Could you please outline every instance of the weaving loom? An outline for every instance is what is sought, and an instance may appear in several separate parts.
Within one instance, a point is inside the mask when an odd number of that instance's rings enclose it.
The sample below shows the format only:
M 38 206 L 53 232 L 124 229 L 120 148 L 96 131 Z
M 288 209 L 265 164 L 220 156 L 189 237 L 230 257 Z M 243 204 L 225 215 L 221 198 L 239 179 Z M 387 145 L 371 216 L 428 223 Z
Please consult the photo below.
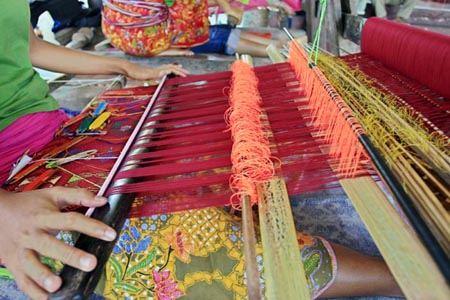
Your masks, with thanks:
M 233 146 L 230 130 L 223 118 L 229 106 L 228 95 L 233 75 L 232 71 L 166 80 L 158 94 L 154 88 L 140 88 L 109 91 L 97 98 L 93 105 L 102 100 L 109 102 L 108 109 L 114 113 L 105 130 L 108 134 L 99 138 L 63 136 L 68 132 L 73 132 L 80 124 L 80 120 L 67 126 L 66 131 L 37 157 L 44 157 L 49 151 L 59 157 L 96 148 L 99 157 L 116 157 L 128 136 L 124 129 L 131 131 L 151 95 L 157 95 L 152 108 L 114 180 L 114 184 L 108 188 L 110 207 L 94 211 L 93 217 L 104 220 L 119 231 L 126 216 L 136 217 L 203 207 L 230 205 L 240 206 L 240 202 L 232 197 L 228 182 L 233 169 L 230 154 Z M 372 179 L 378 179 L 373 163 L 373 155 L 364 149 L 366 124 L 354 117 L 355 109 L 349 110 L 317 68 L 309 68 L 307 57 L 294 45 L 290 54 L 290 62 L 255 68 L 254 72 L 259 81 L 258 92 L 261 99 L 263 125 L 269 134 L 268 140 L 276 168 L 275 175 L 285 180 L 288 192 L 292 195 L 323 190 L 341 185 L 352 194 L 351 199 L 369 229 L 407 297 L 411 299 L 446 299 L 449 295 L 448 286 L 438 267 L 441 262 L 435 263 L 415 234 L 394 209 Z M 430 129 L 440 128 L 436 135 L 448 153 L 448 108 L 450 53 L 449 38 L 433 38 L 444 45 L 434 58 L 442 60 L 435 65 L 428 63 L 427 67 L 440 67 L 432 82 L 416 80 L 429 87 L 428 91 L 444 110 L 423 114 L 429 121 L 426 126 Z M 52 299 L 72 299 L 76 294 L 83 298 L 91 293 L 114 245 L 82 236 L 76 246 L 98 255 L 100 267 L 91 275 L 67 267 L 63 272 L 64 288 Z M 63 172 L 50 175 L 58 178 L 57 185 L 86 187 L 96 192 L 114 163 L 106 158 L 94 163 L 76 161 L 65 164 Z M 383 33 L 414 30 L 384 20 L 370 19 L 363 31 L 363 54 L 341 58 L 354 68 L 372 53 L 365 53 L 367 44 L 373 45 L 375 39 L 371 34 L 380 35 L 376 30 L 389 26 Z M 10 186 L 11 190 L 20 191 L 47 170 L 42 163 L 25 179 Z M 444 223 L 430 226 L 447 252 L 445 230 L 449 223 L 444 218 Z M 447 169 L 436 173 L 445 174 L 440 189 L 448 196 L 442 202 L 444 207 L 448 207 L 449 182 L 444 181 L 448 171 L 448 159 Z M 323 57 L 325 74 L 340 93 L 339 82 L 334 83 L 331 78 L 336 77 L 336 70 L 326 68 L 327 59 Z M 272 220 L 265 218 L 274 207 L 260 209 L 263 226 Z M 76 149 L 60 147 L 76 139 Z M 54 185 L 55 179 L 38 183 L 43 187 Z M 414 31 L 415 37 L 427 38 L 428 33 Z M 371 196 L 358 188 L 371 185 Z M 378 83 L 390 91 L 384 76 Z M 409 261 L 401 251 L 412 251 Z M 400 51 L 411 45 L 395 47 L 392 51 Z M 423 59 L 414 51 L 414 62 Z M 314 102 L 317 97 L 331 102 Z M 308 295 L 298 295 L 294 298 L 307 299 Z M 409 76 L 419 71 L 406 70 Z M 408 67 L 411 60 L 405 59 L 405 63 Z M 285 289 L 297 291 L 295 286 Z M 386 234 L 389 229 L 396 234 Z
M 325 56 L 320 58 L 319 66 L 363 126 L 372 141 L 385 160 L 402 187 L 399 192 L 406 191 L 404 198 L 395 192 L 396 187 L 390 186 L 397 198 L 419 236 L 428 249 L 446 280 L 443 284 L 444 289 L 448 286 L 449 274 L 449 226 L 448 203 L 450 188 L 449 176 L 450 172 L 449 163 L 450 89 L 447 85 L 450 81 L 450 37 L 377 18 L 371 18 L 365 23 L 361 38 L 361 53 L 346 56 L 336 59 Z M 381 252 L 384 247 L 378 234 L 386 234 L 390 225 L 382 229 L 380 221 L 377 225 L 363 216 L 372 212 L 369 207 L 352 199 L 353 204 L 359 212 Z M 391 260 L 399 260 L 402 254 L 395 258 L 383 254 L 393 273 L 397 272 L 402 266 L 394 267 Z M 409 298 L 428 298 L 410 293 L 404 288 L 405 295 Z M 416 251 L 421 246 L 417 244 L 409 250 Z M 394 218 L 391 214 L 384 222 L 388 222 Z M 405 265 L 413 265 L 412 261 L 403 261 Z M 397 277 L 400 285 L 404 287 L 400 279 L 404 274 Z M 399 229 L 397 236 L 403 235 L 403 231 Z M 438 294 L 428 297 L 440 299 Z M 411 253 L 404 248 L 405 253 Z
M 229 87 L 230 72 L 173 79 L 167 82 L 154 106 L 154 113 L 147 118 L 142 132 L 150 132 L 150 137 L 142 135 L 139 139 L 147 142 L 138 146 L 157 150 L 128 157 L 127 161 L 138 160 L 141 165 L 136 176 L 142 176 L 142 172 L 147 172 L 143 181 L 111 188 L 112 193 L 123 194 L 125 189 L 132 189 L 131 199 L 136 198 L 129 216 L 140 216 L 203 207 L 228 205 L 231 194 L 228 185 L 231 163 L 229 155 L 232 143 L 224 121 L 224 114 L 229 105 L 223 89 Z M 85 151 L 94 147 L 98 149 L 100 156 L 117 156 L 117 148 L 124 143 L 124 138 L 116 135 L 124 129 L 123 125 L 117 125 L 126 115 L 135 113 L 123 102 L 133 98 L 131 109 L 142 105 L 142 98 L 149 97 L 154 88 L 111 91 L 97 98 L 96 101 L 117 101 L 126 107 L 113 116 L 105 131 L 112 132 L 112 136 L 93 138 L 81 136 L 74 139 L 81 139 L 76 148 L 68 151 L 70 154 Z M 99 172 L 95 173 L 82 171 L 92 167 L 96 170 L 103 170 L 112 165 L 110 160 L 104 159 L 93 163 L 81 162 L 67 163 L 64 167 L 65 176 L 57 182 L 62 185 L 87 187 L 85 183 L 101 181 L 106 175 Z M 296 103 L 291 100 L 298 97 L 298 85 L 291 73 L 287 75 L 294 82 L 292 98 L 286 100 L 287 107 L 278 112 L 276 96 L 271 98 L 275 118 L 272 126 L 281 121 L 286 121 L 290 111 L 294 112 L 291 125 L 297 117 L 295 111 Z M 292 163 L 286 162 L 286 169 L 290 165 L 293 177 L 304 176 L 309 173 L 313 179 L 320 165 L 332 182 L 336 176 L 322 159 L 308 171 L 297 174 L 295 164 L 300 163 L 300 159 L 292 159 Z M 59 152 L 54 150 L 71 141 L 71 136 L 64 136 L 65 132 L 72 132 L 80 125 L 81 119 L 63 130 L 61 137 L 48 146 L 42 153 Z M 105 245 L 88 238 L 88 241 L 81 241 L 92 252 L 106 253 Z M 292 180 L 291 189 L 299 192 L 314 190 L 315 186 L 301 185 L 296 180 Z M 307 137 L 302 143 L 311 143 L 313 148 L 318 145 L 305 131 L 304 125 L 299 125 L 298 131 Z M 32 182 L 46 172 L 46 168 L 42 167 L 27 178 Z M 285 81 L 281 79 L 272 86 L 268 86 L 268 93 L 285 86 Z M 261 76 L 269 76 L 274 69 L 269 67 L 260 69 Z M 291 139 L 285 129 L 281 129 L 280 142 Z M 287 64 L 274 67 L 281 72 L 291 70 Z M 194 102 L 204 94 L 209 95 L 206 101 Z M 133 203 L 120 197 L 116 204 Z M 317 187 L 326 184 L 322 181 L 312 180 Z M 297 148 L 296 143 L 284 147 L 287 154 L 290 147 Z M 149 169 L 144 158 L 156 165 Z M 64 281 L 70 283 L 74 278 L 71 273 Z M 27 184 L 20 184 L 15 190 L 20 191 Z M 123 176 L 127 177 L 132 170 L 124 170 Z M 52 179 L 41 186 L 52 186 Z M 98 190 L 98 185 L 89 187 L 93 191 Z M 300 156 L 296 151 L 287 155 Z M 164 114 L 160 114 L 160 110 L 169 110 Z M 109 105 L 110 109 L 115 110 L 115 105 Z M 113 227 L 121 228 L 121 223 Z M 84 281 L 80 287 L 86 288 Z M 292 265 L 296 262 L 286 260 Z M 119 212 L 129 210 L 121 208 Z M 122 219 L 127 215 L 122 212 Z M 122 175 L 115 178 L 120 180 Z M 188 135 L 194 131 L 195 135 Z

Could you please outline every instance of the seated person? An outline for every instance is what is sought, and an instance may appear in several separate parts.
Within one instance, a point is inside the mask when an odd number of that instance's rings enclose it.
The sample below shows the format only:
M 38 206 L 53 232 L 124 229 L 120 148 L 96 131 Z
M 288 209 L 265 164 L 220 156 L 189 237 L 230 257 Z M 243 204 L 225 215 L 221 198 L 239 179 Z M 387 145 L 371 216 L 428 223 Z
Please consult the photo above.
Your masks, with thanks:
M 420 0 L 373 0 L 373 4 L 375 9 L 376 16 L 382 18 L 387 18 L 386 4 L 387 5 L 400 6 L 396 16 L 395 20 L 403 23 L 407 23 L 414 8 Z
M 48 11 L 55 23 L 52 29 L 55 33 L 65 28 L 74 27 L 72 28 L 93 27 L 99 27 L 101 24 L 101 13 L 99 7 L 91 8 L 87 8 L 83 7 L 83 3 L 77 0 L 28 0 L 30 6 L 31 18 L 30 18 L 32 27 L 35 28 L 42 13 Z
M 186 4 L 181 1 L 176 1 L 169 8 L 162 8 L 159 12 L 151 11 L 151 13 L 158 14 L 167 9 L 172 18 L 172 23 L 165 19 L 161 19 L 154 24 L 144 24 L 140 16 L 130 15 L 123 10 L 131 11 L 135 10 L 134 4 L 123 4 L 110 0 L 106 0 L 104 5 L 102 29 L 111 45 L 128 54 L 140 56 L 160 56 L 190 55 L 202 53 L 218 53 L 232 55 L 236 52 L 261 57 L 268 57 L 266 47 L 271 44 L 281 46 L 280 42 L 264 37 L 240 31 L 234 27 L 241 22 L 243 11 L 240 7 L 231 5 L 227 0 L 200 0 L 194 5 Z M 232 21 L 227 25 L 209 25 L 208 16 L 208 9 L 210 5 L 219 5 Z M 199 17 L 193 22 L 184 18 L 194 14 Z M 173 31 L 167 31 L 166 26 L 174 26 Z M 135 26 L 121 25 L 130 23 L 137 24 Z

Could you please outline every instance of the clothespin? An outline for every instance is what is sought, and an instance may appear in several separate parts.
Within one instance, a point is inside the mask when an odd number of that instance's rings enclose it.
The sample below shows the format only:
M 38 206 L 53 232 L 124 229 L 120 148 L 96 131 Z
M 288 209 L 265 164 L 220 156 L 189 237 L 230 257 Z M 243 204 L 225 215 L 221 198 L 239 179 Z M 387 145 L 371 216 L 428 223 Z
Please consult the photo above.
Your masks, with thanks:
M 96 118 L 102 113 L 104 112 L 108 104 L 106 101 L 101 101 L 96 108 L 92 114 L 93 117 Z
M 90 124 L 89 129 L 90 130 L 95 130 L 101 128 L 109 118 L 111 116 L 111 112 L 104 112 L 100 115 Z

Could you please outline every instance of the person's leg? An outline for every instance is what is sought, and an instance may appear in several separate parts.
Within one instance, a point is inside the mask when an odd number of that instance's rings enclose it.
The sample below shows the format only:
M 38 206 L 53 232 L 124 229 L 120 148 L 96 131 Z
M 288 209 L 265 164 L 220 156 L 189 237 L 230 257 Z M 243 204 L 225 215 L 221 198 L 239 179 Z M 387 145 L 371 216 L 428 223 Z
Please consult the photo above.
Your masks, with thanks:
M 268 57 L 267 47 L 271 44 L 277 48 L 281 48 L 287 41 L 280 40 L 276 40 L 251 33 L 247 32 L 240 32 L 240 39 L 236 49 L 237 52 L 243 54 L 248 54 L 253 56 L 262 57 Z
M 193 56 L 194 54 L 194 52 L 189 49 L 181 48 L 170 48 L 156 55 L 157 56 Z
M 367 256 L 343 246 L 332 244 L 337 260 L 337 274 L 335 279 L 331 286 L 320 296 L 323 297 L 380 296 L 385 296 L 402 297 L 403 294 L 389 270 L 383 259 Z
M 236 52 L 242 54 L 248 54 L 253 56 L 264 57 L 268 56 L 266 49 L 269 44 L 277 42 L 276 41 L 266 38 L 243 32 L 237 29 L 231 29 L 230 27 L 221 25 L 210 26 L 210 38 L 208 42 L 202 45 L 190 48 L 195 53 L 224 53 L 230 55 L 234 55 Z
M 240 34 L 240 36 L 241 40 L 245 40 L 251 42 L 263 45 L 267 47 L 268 45 L 272 44 L 277 43 L 277 46 L 282 46 L 280 45 L 284 42 L 282 41 L 277 41 L 270 38 L 265 37 L 255 34 L 247 32 L 242 31 Z
M 385 18 L 387 17 L 387 13 L 385 5 L 386 5 L 386 1 L 384 0 L 375 0 L 372 2 L 375 9 L 376 16 L 381 18 Z
M 267 46 L 260 43 L 258 43 L 244 39 L 241 38 L 239 41 L 238 46 L 237 44 L 236 52 L 240 54 L 246 54 L 257 57 L 265 57 L 268 55 L 266 50 Z
M 414 9 L 414 7 L 418 4 L 419 0 L 405 0 L 401 6 L 399 11 L 398 12 L 397 16 L 403 20 L 406 21 L 408 20 L 411 14 Z

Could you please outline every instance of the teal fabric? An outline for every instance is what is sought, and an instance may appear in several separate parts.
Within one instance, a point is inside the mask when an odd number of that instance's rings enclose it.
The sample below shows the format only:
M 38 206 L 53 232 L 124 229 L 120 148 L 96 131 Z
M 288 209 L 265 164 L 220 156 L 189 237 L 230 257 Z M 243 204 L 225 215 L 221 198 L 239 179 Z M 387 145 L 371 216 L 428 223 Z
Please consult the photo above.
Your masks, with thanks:
M 38 74 L 32 67 L 29 55 L 29 47 L 30 17 L 28 1 L 24 0 L 16 0 L 12 1 L 3 1 L 0 13 L 0 50 L 0 128 L 1 131 L 21 116 L 32 113 L 58 109 L 58 104 L 54 98 L 49 95 L 48 85 Z

